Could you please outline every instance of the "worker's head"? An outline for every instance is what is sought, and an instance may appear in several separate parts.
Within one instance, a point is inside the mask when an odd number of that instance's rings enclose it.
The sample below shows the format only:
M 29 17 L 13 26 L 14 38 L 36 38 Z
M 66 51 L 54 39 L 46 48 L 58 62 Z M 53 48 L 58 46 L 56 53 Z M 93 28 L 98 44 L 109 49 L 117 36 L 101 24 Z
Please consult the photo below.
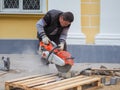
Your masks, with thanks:
M 60 23 L 61 26 L 64 27 L 68 26 L 72 23 L 70 22 L 73 22 L 74 18 L 74 15 L 70 12 L 65 12 L 61 14 L 59 19 Z

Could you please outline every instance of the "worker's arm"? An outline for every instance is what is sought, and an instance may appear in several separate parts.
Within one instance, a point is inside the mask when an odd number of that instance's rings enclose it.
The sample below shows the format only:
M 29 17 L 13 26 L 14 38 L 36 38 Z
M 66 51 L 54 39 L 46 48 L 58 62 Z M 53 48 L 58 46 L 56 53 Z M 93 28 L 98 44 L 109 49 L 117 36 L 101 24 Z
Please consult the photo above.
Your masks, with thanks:
M 62 32 L 59 40 L 60 40 L 60 44 L 58 45 L 60 50 L 64 50 L 64 48 L 66 40 L 69 27 L 65 28 L 64 28 Z
M 66 41 L 67 36 L 69 27 L 65 27 L 67 28 L 64 28 L 61 34 L 59 39 L 61 43 L 62 42 Z
M 41 37 L 45 34 L 44 29 L 45 24 L 46 26 L 46 21 L 45 23 L 44 19 L 40 19 L 37 23 L 36 25 L 38 34 L 39 34 L 39 37 Z
M 42 38 L 43 35 L 45 35 L 44 28 L 46 25 L 49 25 L 51 21 L 51 17 L 49 13 L 47 13 L 43 18 L 38 21 L 36 25 L 38 34 L 40 35 L 38 36 Z

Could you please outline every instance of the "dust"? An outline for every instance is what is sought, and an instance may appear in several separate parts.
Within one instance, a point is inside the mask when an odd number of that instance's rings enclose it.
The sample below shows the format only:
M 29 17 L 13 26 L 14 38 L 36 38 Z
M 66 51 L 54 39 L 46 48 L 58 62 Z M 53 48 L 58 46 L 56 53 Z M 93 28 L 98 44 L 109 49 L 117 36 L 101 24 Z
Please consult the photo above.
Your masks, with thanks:
M 32 54 L 30 55 L 34 54 L 32 55 L 36 54 L 34 49 L 29 46 L 28 46 L 25 48 L 24 49 L 22 53 L 23 54 Z

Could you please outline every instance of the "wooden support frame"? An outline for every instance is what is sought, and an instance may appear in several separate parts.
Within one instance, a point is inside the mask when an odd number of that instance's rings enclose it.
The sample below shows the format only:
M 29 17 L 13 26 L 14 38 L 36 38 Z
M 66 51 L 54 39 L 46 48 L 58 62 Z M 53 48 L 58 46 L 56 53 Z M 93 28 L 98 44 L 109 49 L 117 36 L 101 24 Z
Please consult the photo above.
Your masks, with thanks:
M 62 79 L 60 80 L 56 74 L 51 74 L 47 75 L 37 75 L 29 77 L 22 78 L 9 81 L 6 81 L 5 84 L 5 90 L 10 90 L 15 88 L 19 88 L 25 90 L 70 90 L 70 89 L 74 90 L 72 89 L 77 90 L 83 90 L 83 86 L 86 86 L 91 84 L 96 83 L 95 86 L 88 86 L 90 87 L 85 89 L 85 90 L 89 90 L 91 88 L 97 88 L 101 86 L 101 78 L 99 77 L 85 76 L 81 75 L 74 77 L 66 79 Z

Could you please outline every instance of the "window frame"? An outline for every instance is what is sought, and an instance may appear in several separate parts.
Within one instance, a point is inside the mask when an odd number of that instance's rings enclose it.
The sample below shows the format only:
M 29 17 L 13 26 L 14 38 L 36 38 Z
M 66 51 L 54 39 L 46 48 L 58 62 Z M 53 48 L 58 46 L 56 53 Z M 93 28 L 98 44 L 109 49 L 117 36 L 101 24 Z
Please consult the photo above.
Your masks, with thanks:
M 18 14 L 16 13 L 20 14 L 18 13 L 23 14 L 21 13 L 25 14 L 23 13 L 28 14 L 30 13 L 31 14 L 37 13 L 41 13 L 42 11 L 42 0 L 40 0 L 40 9 L 38 10 L 24 10 L 23 7 L 23 0 L 19 0 L 19 8 L 17 9 L 8 9 L 4 8 L 4 0 L 0 0 L 0 13 L 8 13 L 8 14 L 12 13 L 13 14 Z

